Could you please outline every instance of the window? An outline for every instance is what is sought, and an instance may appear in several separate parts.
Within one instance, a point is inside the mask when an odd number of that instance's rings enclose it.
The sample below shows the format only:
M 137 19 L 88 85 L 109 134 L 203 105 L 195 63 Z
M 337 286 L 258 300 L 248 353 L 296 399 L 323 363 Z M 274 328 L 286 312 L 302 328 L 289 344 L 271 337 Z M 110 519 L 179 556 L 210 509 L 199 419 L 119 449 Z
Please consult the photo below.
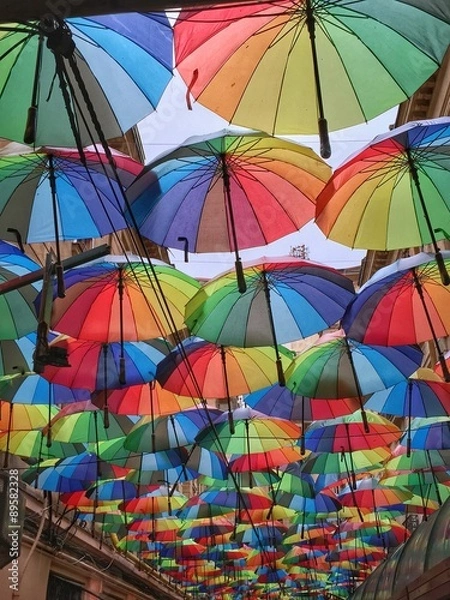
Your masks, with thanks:
M 48 582 L 46 600 L 82 600 L 82 586 L 58 576 L 53 573 L 50 573 Z

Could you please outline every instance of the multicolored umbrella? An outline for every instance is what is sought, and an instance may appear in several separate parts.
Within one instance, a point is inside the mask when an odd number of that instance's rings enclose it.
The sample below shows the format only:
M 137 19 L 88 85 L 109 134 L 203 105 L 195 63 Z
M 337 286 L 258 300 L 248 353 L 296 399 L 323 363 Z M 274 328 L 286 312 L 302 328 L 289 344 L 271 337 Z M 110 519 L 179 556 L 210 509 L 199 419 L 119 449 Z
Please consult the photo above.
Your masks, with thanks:
M 300 427 L 292 421 L 268 416 L 247 407 L 234 409 L 232 417 L 234 425 L 231 429 L 227 413 L 215 419 L 211 425 L 204 427 L 196 437 L 196 443 L 202 447 L 229 455 L 245 455 L 267 451 L 293 445 L 299 438 L 301 431 Z
M 96 410 L 86 410 L 77 413 L 64 415 L 57 415 L 57 418 L 53 419 L 51 424 L 52 434 L 52 439 L 63 442 L 82 443 L 97 443 L 103 440 L 110 440 L 122 437 L 131 429 L 134 423 L 129 417 L 122 415 L 109 415 L 107 424 L 105 420 L 103 411 Z
M 4 138 L 31 144 L 75 147 L 78 143 L 84 147 L 100 139 L 95 123 L 97 116 L 104 140 L 119 137 L 138 122 L 153 111 L 172 77 L 172 29 L 167 17 L 162 13 L 131 13 L 116 15 L 85 17 L 73 17 L 63 20 L 44 15 L 42 20 L 3 25 L 0 31 L 0 54 L 9 59 L 2 61 L 1 76 L 3 84 L 0 106 L 2 117 L 0 135 Z M 91 113 L 87 98 L 95 113 Z
M 422 252 L 410 257 L 401 259 L 381 269 L 363 285 L 349 305 L 342 321 L 342 326 L 350 337 L 371 344 L 392 345 L 416 343 L 432 340 L 436 347 L 443 372 L 450 379 L 445 363 L 439 338 L 448 336 L 450 332 L 450 322 L 447 309 L 449 298 L 449 287 L 443 285 L 439 265 L 432 254 Z M 441 252 L 441 258 L 445 269 L 450 268 L 450 251 Z
M 421 365 L 422 353 L 417 346 L 403 346 L 387 347 L 364 344 L 346 336 L 343 331 L 339 331 L 322 335 L 316 343 L 296 357 L 286 372 L 286 386 L 296 393 L 310 397 L 324 398 L 355 397 L 359 399 L 363 420 L 365 413 L 362 400 L 363 396 L 392 386 L 412 374 Z
M 244 263 L 243 273 L 248 291 L 241 293 L 236 287 L 234 271 L 229 271 L 211 280 L 201 288 L 186 306 L 186 323 L 191 332 L 215 343 L 245 347 L 271 345 L 302 339 L 325 329 L 339 320 L 354 295 L 353 282 L 333 268 L 289 256 L 275 258 L 265 257 Z
M 398 383 L 390 388 L 374 393 L 365 404 L 365 407 L 381 413 L 406 417 L 408 421 L 407 430 L 410 431 L 412 417 L 428 417 L 447 416 L 450 412 L 450 383 L 443 381 L 430 369 L 422 368 L 406 380 Z M 409 445 L 407 451 L 411 451 Z
M 172 350 L 157 366 L 156 378 L 163 387 L 179 395 L 201 398 L 219 398 L 228 400 L 229 414 L 231 410 L 231 397 L 247 393 L 271 385 L 277 380 L 278 372 L 276 359 L 278 354 L 280 367 L 283 372 L 291 362 L 293 354 L 288 350 L 281 346 L 276 349 L 268 346 L 264 347 L 244 348 L 219 345 L 197 338 L 188 338 Z
M 24 154 L 2 156 L 0 160 L 0 238 L 17 240 L 12 231 L 18 232 L 24 242 L 33 243 L 84 238 L 96 238 L 128 227 L 124 217 L 124 203 L 123 192 L 143 168 L 140 163 L 117 151 L 111 151 L 116 168 L 113 174 L 104 151 L 99 149 L 86 149 L 83 156 L 73 149 L 52 148 L 48 147 Z M 17 210 L 19 204 L 22 210 Z
M 400 439 L 400 445 L 409 445 L 411 449 L 434 450 L 446 450 L 450 449 L 450 419 L 447 415 L 443 417 L 423 418 L 418 417 L 412 420 L 411 427 Z
M 314 452 L 352 452 L 356 450 L 371 450 L 382 446 L 387 447 L 400 439 L 402 432 L 398 426 L 382 416 L 367 410 L 366 415 L 368 430 L 365 426 L 360 410 L 352 414 L 334 419 L 314 422 L 309 425 L 305 432 L 305 442 L 306 448 Z
M 147 342 L 102 343 L 71 338 L 62 334 L 50 342 L 49 346 L 53 348 L 62 348 L 67 351 L 69 366 L 62 368 L 50 365 L 46 365 L 43 372 L 43 377 L 52 383 L 74 388 L 82 388 L 90 390 L 105 390 L 146 383 L 153 379 L 156 373 L 156 366 L 168 352 L 169 348 L 165 341 L 157 339 Z
M 376 3 L 357 2 L 350 5 L 344 0 L 317 3 L 312 1 L 278 0 L 274 2 L 263 2 L 198 9 L 187 8 L 180 13 L 174 28 L 176 66 L 188 86 L 188 90 L 199 102 L 233 123 L 279 134 L 304 134 L 320 132 L 322 136 L 322 155 L 327 158 L 330 154 L 327 132 L 327 121 L 333 131 L 366 121 L 407 99 L 436 71 L 447 49 L 447 42 L 450 32 L 450 12 L 444 1 L 432 6 L 425 2 L 399 1 Z M 397 56 L 405 57 L 399 64 Z
M 314 217 L 316 197 L 331 174 L 328 166 L 310 148 L 260 133 L 237 134 L 227 130 L 213 136 L 190 138 L 179 148 L 149 164 L 127 191 L 134 223 L 144 236 L 164 247 L 178 248 L 197 253 L 206 252 L 235 252 L 237 268 L 240 268 L 239 250 L 263 246 L 298 230 Z
M 36 331 L 38 322 L 37 317 L 37 311 L 35 305 L 38 295 L 38 289 L 32 285 L 26 285 L 26 286 L 0 294 L 0 311 L 2 315 L 0 327 L 0 340 L 16 340 L 33 332 Z M 9 282 L 16 279 L 19 275 L 25 275 L 37 270 L 40 265 L 21 255 L 14 255 L 14 265 L 11 261 L 3 262 L 0 254 L 0 284 Z
M 258 411 L 268 415 L 298 421 L 309 421 L 321 419 L 327 419 L 351 413 L 358 409 L 358 401 L 354 398 L 328 399 L 318 399 L 297 395 L 287 387 L 276 384 L 251 393 L 244 397 L 245 404 Z
M 0 381 L 0 399 L 12 403 L 55 405 L 79 402 L 87 402 L 90 398 L 90 391 L 86 388 L 78 388 L 70 387 L 56 383 L 52 383 L 40 375 L 31 372 L 27 375 L 18 375 L 11 379 Z
M 148 416 L 142 417 L 127 435 L 124 444 L 125 448 L 134 452 L 155 452 L 172 448 L 180 448 L 194 444 L 197 434 L 205 427 L 214 421 L 223 411 L 207 406 L 203 408 L 194 408 L 171 415 L 153 418 Z
M 135 256 L 110 256 L 86 266 L 66 271 L 64 276 L 66 289 L 65 298 L 54 297 L 51 326 L 54 330 L 79 339 L 106 342 L 149 340 L 170 334 L 184 328 L 184 306 L 201 286 L 195 279 L 164 263 L 151 264 Z
M 117 414 L 134 415 L 138 415 L 142 416 L 146 415 L 155 416 L 168 415 L 192 408 L 194 405 L 194 400 L 189 397 L 180 396 L 163 388 L 155 379 L 145 384 L 129 385 L 121 389 L 108 389 L 105 396 L 105 391 L 96 391 L 91 395 L 91 399 L 94 404 L 100 408 L 103 408 L 106 401 L 110 411 Z
M 448 191 L 450 176 L 450 163 L 448 157 L 448 149 L 450 141 L 450 117 L 444 117 L 426 121 L 413 121 L 374 138 L 372 142 L 350 158 L 336 170 L 317 202 L 316 222 L 326 236 L 347 246 L 368 249 L 385 250 L 418 247 L 431 243 L 445 284 L 450 284 L 450 278 L 444 266 L 437 239 L 444 239 L 450 228 L 450 201 Z
M 401 504 L 412 498 L 413 494 L 407 490 L 399 487 L 389 487 L 380 485 L 378 481 L 374 478 L 365 478 L 356 482 L 356 486 L 349 485 L 343 488 L 337 495 L 343 506 L 356 506 L 360 508 L 381 508 Z
M 85 451 L 85 445 L 78 443 L 74 443 L 59 442 L 53 441 L 50 445 L 48 439 L 41 430 L 8 430 L 0 433 L 0 450 L 20 457 L 26 459 L 31 459 L 35 460 L 39 463 L 48 459 L 65 458 L 69 456 L 73 456 Z

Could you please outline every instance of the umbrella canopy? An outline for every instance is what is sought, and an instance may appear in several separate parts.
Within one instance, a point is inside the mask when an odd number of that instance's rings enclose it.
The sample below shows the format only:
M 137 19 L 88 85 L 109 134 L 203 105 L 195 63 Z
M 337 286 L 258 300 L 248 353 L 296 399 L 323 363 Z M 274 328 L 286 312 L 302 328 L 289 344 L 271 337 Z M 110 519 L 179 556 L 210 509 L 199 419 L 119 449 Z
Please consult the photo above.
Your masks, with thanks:
M 192 333 L 219 344 L 245 347 L 271 345 L 302 339 L 325 329 L 340 319 L 354 294 L 353 282 L 333 268 L 289 256 L 275 258 L 265 257 L 244 263 L 243 273 L 247 288 L 246 293 L 240 293 L 236 286 L 234 271 L 229 271 L 211 280 L 201 288 L 186 306 L 186 323 Z
M 435 253 L 439 259 L 439 250 L 436 240 L 445 238 L 445 231 L 450 231 L 450 200 L 448 189 L 450 178 L 450 162 L 448 156 L 448 149 L 450 138 L 450 118 L 444 117 L 428 121 L 408 123 L 376 138 L 337 169 L 318 200 L 316 222 L 327 237 L 351 247 L 384 250 L 412 247 L 433 244 Z
M 46 365 L 43 372 L 43 377 L 51 382 L 69 387 L 93 390 L 103 390 L 120 388 L 126 385 L 134 385 L 146 383 L 154 378 L 156 371 L 156 366 L 167 353 L 168 349 L 166 342 L 158 339 L 147 342 L 104 343 L 74 339 L 62 334 L 49 343 L 51 347 L 62 348 L 67 351 L 69 366 L 62 368 L 50 365 Z
M 77 455 L 85 451 L 85 446 L 80 443 L 73 444 L 71 443 L 53 441 L 49 444 L 48 439 L 44 434 L 42 430 L 8 430 L 0 433 L 0 450 L 27 459 L 31 459 L 35 460 L 39 463 L 48 459 L 63 458 Z
M 291 364 L 286 373 L 286 385 L 296 393 L 319 398 L 360 397 L 387 388 L 408 377 L 420 366 L 422 354 L 417 346 L 401 346 L 387 347 L 364 344 L 349 338 L 341 330 L 330 334 L 325 334 L 311 347 L 297 356 Z
M 210 406 L 203 408 L 194 408 L 171 415 L 153 418 L 146 416 L 141 418 L 127 435 L 124 445 L 126 449 L 136 452 L 155 452 L 172 448 L 180 448 L 193 444 L 198 433 L 223 412 Z
M 38 289 L 32 285 L 27 285 L 19 289 L 14 289 L 0 295 L 0 311 L 2 315 L 0 326 L 0 340 L 15 340 L 36 331 L 38 322 L 35 304 L 38 294 Z M 31 273 L 39 268 L 38 264 L 24 256 L 18 254 L 14 256 L 14 262 L 1 260 L 0 254 L 0 284 L 14 280 L 19 276 L 25 275 Z
M 43 377 L 37 374 L 31 373 L 27 375 L 21 375 L 5 381 L 0 381 L 0 399 L 12 403 L 45 404 L 53 405 L 87 401 L 90 399 L 90 393 L 88 388 L 74 388 L 56 383 L 52 383 Z
M 72 414 L 57 416 L 52 423 L 52 439 L 62 442 L 83 443 L 97 443 L 103 440 L 108 440 L 118 438 L 122 436 L 132 429 L 133 423 L 127 416 L 119 415 L 110 415 L 106 424 L 104 414 L 104 412 L 96 410 L 83 410 L 85 411 Z
M 366 408 L 385 414 L 412 417 L 422 417 L 447 416 L 450 412 L 450 384 L 442 380 L 430 369 L 420 369 L 406 380 L 398 383 L 390 388 L 373 393 L 365 404 Z
M 69 18 L 65 22 L 47 15 L 40 21 L 2 25 L 0 32 L 0 53 L 4 58 L 1 69 L 2 89 L 0 104 L 2 119 L 0 135 L 4 138 L 31 144 L 75 147 L 77 141 L 86 146 L 100 139 L 94 120 L 97 115 L 105 139 L 115 138 L 121 135 L 153 111 L 172 76 L 172 29 L 164 13 L 130 13 L 117 15 Z M 95 114 L 91 114 L 87 100 L 94 106 Z M 76 122 L 76 132 L 72 127 Z
M 306 448 L 314 452 L 351 452 L 355 450 L 368 450 L 383 446 L 388 446 L 400 439 L 402 432 L 395 424 L 380 415 L 371 411 L 366 412 L 368 431 L 364 424 L 360 410 L 350 415 L 323 421 L 316 421 L 309 425 L 305 432 L 305 442 Z
M 328 166 L 310 148 L 263 134 L 251 133 L 240 135 L 224 130 L 220 135 L 190 138 L 179 148 L 149 164 L 128 190 L 127 194 L 134 220 L 142 234 L 161 246 L 184 249 L 193 252 L 231 252 L 265 245 L 299 229 L 314 217 L 316 197 L 331 174 Z
M 162 360 L 158 363 L 156 377 L 162 387 L 182 396 L 210 398 L 228 398 L 266 387 L 274 383 L 277 377 L 276 358 L 276 350 L 268 346 L 257 348 L 244 348 L 218 345 L 198 338 L 191 337 L 184 341 L 176 347 Z M 280 346 L 278 350 L 282 363 L 282 368 L 286 369 L 291 362 L 293 354 L 285 348 Z
M 23 242 L 34 243 L 56 240 L 72 240 L 82 238 L 97 238 L 128 226 L 123 215 L 124 207 L 123 189 L 127 187 L 143 168 L 140 163 L 117 151 L 111 151 L 116 168 L 114 174 L 109 166 L 108 158 L 102 149 L 85 149 L 83 156 L 73 149 L 52 148 L 48 147 L 27 153 L 0 157 L 0 238 L 16 240 L 13 232 L 19 232 Z M 17 210 L 18 204 L 22 210 Z
M 201 286 L 195 279 L 164 263 L 151 264 L 135 256 L 110 256 L 86 266 L 68 270 L 65 275 L 66 294 L 64 298 L 54 298 L 51 325 L 54 330 L 80 339 L 107 342 L 148 340 L 169 334 L 184 327 L 184 305 Z
M 18 430 L 25 430 L 42 429 L 48 424 L 48 420 L 58 416 L 58 410 L 55 406 L 47 407 L 39 405 L 32 405 L 25 403 L 16 403 L 12 404 L 0 401 L 0 431 L 10 432 Z
M 400 440 L 400 445 L 409 445 L 412 449 L 433 450 L 446 450 L 450 449 L 450 418 L 447 416 L 444 417 L 424 418 L 416 418 L 412 420 L 410 431 L 404 433 Z
M 163 388 L 155 379 L 145 384 L 129 385 L 116 389 L 108 389 L 105 396 L 104 391 L 97 391 L 92 394 L 91 399 L 94 404 L 102 409 L 106 401 L 110 411 L 117 414 L 134 415 L 149 415 L 155 417 L 162 415 L 169 415 L 194 407 L 194 400 L 190 397 L 180 396 Z
M 347 308 L 341 324 L 350 337 L 369 344 L 392 345 L 418 343 L 448 336 L 450 332 L 450 321 L 447 308 L 450 297 L 450 288 L 442 284 L 439 266 L 433 255 L 429 253 L 422 252 L 412 256 L 400 259 L 376 272 L 360 289 Z M 450 268 L 450 252 L 444 250 L 442 257 L 445 268 Z
M 356 482 L 355 488 L 349 485 L 345 487 L 338 493 L 338 497 L 343 506 L 356 506 L 362 508 L 388 507 L 388 506 L 400 504 L 412 498 L 413 494 L 405 489 L 398 487 L 389 487 L 380 485 L 378 481 L 374 478 L 365 478 Z
M 326 419 L 344 415 L 356 411 L 359 405 L 357 399 L 353 398 L 329 399 L 315 399 L 295 394 L 293 391 L 286 387 L 276 384 L 253 392 L 245 396 L 244 400 L 247 405 L 267 415 L 298 421 L 310 421 L 320 419 Z
M 217 417 L 212 425 L 204 427 L 196 437 L 196 443 L 205 448 L 230 455 L 244 455 L 266 451 L 292 445 L 300 437 L 301 428 L 292 421 L 268 416 L 248 408 L 238 408 L 233 411 L 233 418 L 234 428 L 231 429 L 227 414 Z
M 327 120 L 333 130 L 364 122 L 405 100 L 436 70 L 447 49 L 450 30 L 450 11 L 444 0 L 430 7 L 428 2 L 399 1 L 370 3 L 360 2 L 349 4 L 344 0 L 322 2 L 286 0 L 238 5 L 181 11 L 175 26 L 175 54 L 177 68 L 189 87 L 189 91 L 199 102 L 233 123 L 279 134 L 304 134 L 320 132 L 324 135 L 322 155 L 328 157 L 330 152 L 326 137 Z

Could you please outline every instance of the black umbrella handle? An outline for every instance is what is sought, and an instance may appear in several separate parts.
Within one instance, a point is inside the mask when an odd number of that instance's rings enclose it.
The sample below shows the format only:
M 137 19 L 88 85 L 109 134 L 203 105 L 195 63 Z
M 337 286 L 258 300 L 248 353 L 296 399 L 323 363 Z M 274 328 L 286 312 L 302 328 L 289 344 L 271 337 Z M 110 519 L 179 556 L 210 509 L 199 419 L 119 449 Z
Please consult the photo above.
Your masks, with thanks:
M 440 250 L 438 250 L 435 255 L 436 262 L 438 267 L 441 279 L 443 285 L 446 286 L 450 285 L 450 277 L 447 271 L 445 264 L 444 259 Z

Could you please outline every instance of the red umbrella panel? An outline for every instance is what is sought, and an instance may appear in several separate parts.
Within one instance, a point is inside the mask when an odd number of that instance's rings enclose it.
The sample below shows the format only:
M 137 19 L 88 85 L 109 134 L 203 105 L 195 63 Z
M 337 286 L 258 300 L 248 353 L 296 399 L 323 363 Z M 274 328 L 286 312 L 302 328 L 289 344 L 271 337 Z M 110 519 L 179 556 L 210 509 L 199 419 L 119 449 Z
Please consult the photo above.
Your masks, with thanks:
M 166 389 L 162 388 L 158 381 L 154 380 L 147 383 L 132 385 L 116 389 L 108 389 L 106 395 L 106 402 L 110 411 L 117 414 L 136 415 L 142 416 L 149 415 L 154 417 L 174 414 L 180 411 L 189 409 L 194 407 L 195 403 L 193 399 L 189 397 L 180 396 Z M 100 408 L 103 408 L 105 403 L 105 395 L 103 391 L 95 391 L 91 397 L 93 403 Z

